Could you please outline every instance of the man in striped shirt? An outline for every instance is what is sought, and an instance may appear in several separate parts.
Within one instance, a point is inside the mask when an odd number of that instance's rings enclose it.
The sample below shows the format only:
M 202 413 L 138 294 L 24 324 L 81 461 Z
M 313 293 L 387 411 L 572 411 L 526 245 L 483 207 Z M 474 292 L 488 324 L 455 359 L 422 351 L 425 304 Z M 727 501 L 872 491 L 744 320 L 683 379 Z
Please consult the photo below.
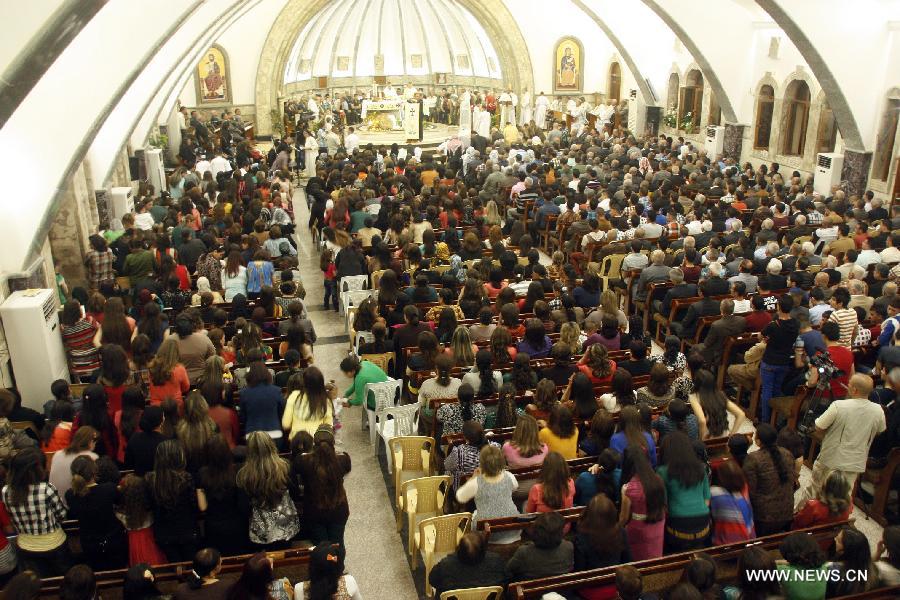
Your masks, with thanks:
M 833 309 L 828 321 L 834 322 L 838 324 L 840 328 L 840 344 L 847 347 L 852 347 L 852 342 L 856 334 L 858 326 L 858 317 L 855 310 L 848 308 L 850 300 L 850 292 L 845 288 L 837 288 L 832 295 L 830 302 Z

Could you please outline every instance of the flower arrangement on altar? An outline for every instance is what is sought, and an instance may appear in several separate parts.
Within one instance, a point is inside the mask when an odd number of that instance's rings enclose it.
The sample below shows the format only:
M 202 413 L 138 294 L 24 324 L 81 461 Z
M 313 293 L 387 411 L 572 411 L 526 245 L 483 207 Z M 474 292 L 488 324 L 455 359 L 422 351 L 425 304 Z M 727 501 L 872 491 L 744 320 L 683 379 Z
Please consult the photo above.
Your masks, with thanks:
M 663 124 L 668 127 L 673 128 L 677 128 L 677 112 L 675 108 L 671 106 L 666 112 L 663 118 Z
M 694 127 L 693 116 L 691 111 L 687 111 L 682 117 L 681 123 L 679 125 L 679 129 L 689 132 L 693 131 Z
M 388 114 L 384 113 L 373 113 L 366 116 L 366 125 L 369 131 L 393 131 L 393 124 Z

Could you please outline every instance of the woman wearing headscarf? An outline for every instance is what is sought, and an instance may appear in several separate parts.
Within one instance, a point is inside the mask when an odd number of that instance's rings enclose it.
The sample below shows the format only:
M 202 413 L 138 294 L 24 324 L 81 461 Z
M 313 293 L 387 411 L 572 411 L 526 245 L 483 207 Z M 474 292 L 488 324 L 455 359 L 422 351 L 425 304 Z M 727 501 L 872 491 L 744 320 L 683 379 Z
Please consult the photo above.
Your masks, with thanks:
M 201 294 L 206 293 L 211 293 L 213 296 L 213 303 L 216 304 L 224 302 L 223 298 L 219 292 L 211 289 L 210 283 L 208 277 L 199 277 L 196 282 L 197 288 L 197 292 L 192 297 L 191 306 L 199 306 L 201 303 Z

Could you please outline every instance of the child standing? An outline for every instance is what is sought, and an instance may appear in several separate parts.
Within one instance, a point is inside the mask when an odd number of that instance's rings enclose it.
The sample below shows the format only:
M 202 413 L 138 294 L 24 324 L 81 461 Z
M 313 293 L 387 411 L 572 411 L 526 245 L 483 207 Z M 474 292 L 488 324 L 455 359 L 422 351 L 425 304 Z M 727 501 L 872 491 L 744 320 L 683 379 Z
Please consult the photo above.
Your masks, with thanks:
M 329 306 L 329 299 L 331 299 L 334 311 L 339 311 L 338 300 L 338 295 L 336 277 L 336 267 L 334 261 L 334 255 L 331 249 L 326 248 L 322 252 L 320 260 L 320 268 L 324 274 L 324 308 L 327 310 Z
M 144 563 L 152 565 L 166 564 L 166 558 L 156 544 L 152 527 L 153 521 L 153 514 L 148 501 L 149 492 L 146 482 L 140 477 L 133 474 L 126 476 L 119 485 L 120 502 L 116 515 L 127 531 L 129 551 L 129 566 Z

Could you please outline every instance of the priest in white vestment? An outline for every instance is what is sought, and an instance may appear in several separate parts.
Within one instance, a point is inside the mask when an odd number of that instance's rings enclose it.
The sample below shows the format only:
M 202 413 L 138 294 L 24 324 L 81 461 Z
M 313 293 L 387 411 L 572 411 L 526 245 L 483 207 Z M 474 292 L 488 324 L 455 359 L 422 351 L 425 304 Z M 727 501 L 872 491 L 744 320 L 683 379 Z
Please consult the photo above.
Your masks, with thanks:
M 522 126 L 529 124 L 533 119 L 532 97 L 527 87 L 525 89 L 520 101 L 519 125 Z
M 463 91 L 459 98 L 459 129 L 472 129 L 471 95 L 468 90 L 463 90 Z
M 396 90 L 391 86 L 385 86 L 383 90 L 383 94 L 384 98 L 389 99 L 395 99 L 397 96 Z
M 543 130 L 546 129 L 547 121 L 547 114 L 549 109 L 550 103 L 547 97 L 546 97 L 542 91 L 535 102 L 535 113 L 534 117 L 536 125 Z
M 313 96 L 310 96 L 307 105 L 307 110 L 312 113 L 315 119 L 318 119 L 320 111 L 318 104 Z
M 491 118 L 491 114 L 486 110 L 480 110 L 477 122 L 474 123 L 474 130 L 480 135 L 490 140 Z
M 305 141 L 304 146 L 305 170 L 303 175 L 307 178 L 311 178 L 316 176 L 316 161 L 319 151 L 319 146 L 315 136 L 308 134 Z
M 502 93 L 501 93 L 498 99 L 498 103 L 501 109 L 501 116 L 500 123 L 501 127 L 509 123 L 511 118 L 514 120 L 514 108 L 512 105 L 512 97 L 511 92 L 508 90 Z

